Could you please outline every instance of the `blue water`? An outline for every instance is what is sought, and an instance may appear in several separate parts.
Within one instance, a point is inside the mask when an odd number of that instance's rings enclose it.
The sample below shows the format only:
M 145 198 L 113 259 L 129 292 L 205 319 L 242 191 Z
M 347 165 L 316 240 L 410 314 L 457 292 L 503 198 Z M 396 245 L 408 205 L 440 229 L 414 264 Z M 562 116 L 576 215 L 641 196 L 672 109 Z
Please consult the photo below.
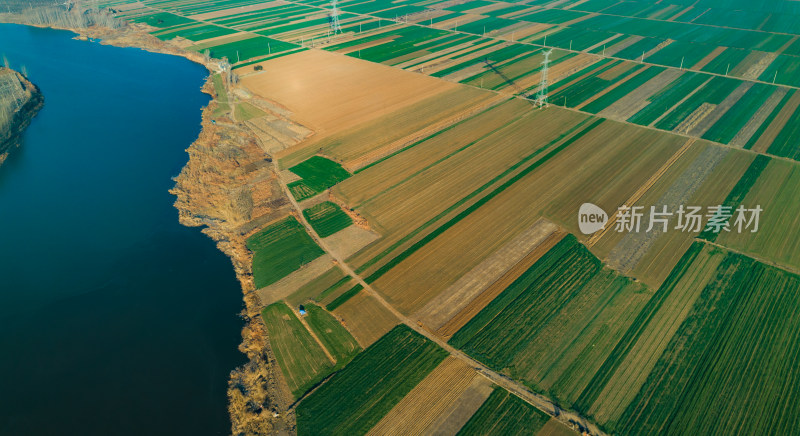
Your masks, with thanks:
M 230 262 L 199 229 L 181 227 L 169 190 L 188 157 L 185 150 L 199 133 L 201 109 L 209 100 L 200 90 L 207 72 L 200 66 L 181 58 L 75 40 L 70 32 L 0 24 L 0 50 L 17 69 L 24 65 L 45 96 L 45 105 L 24 135 L 23 143 L 0 168 L 0 435 L 86 435 L 225 434 L 231 431 L 226 409 L 226 385 L 229 372 L 245 360 L 237 350 L 242 323 L 237 316 L 242 307 L 241 292 Z

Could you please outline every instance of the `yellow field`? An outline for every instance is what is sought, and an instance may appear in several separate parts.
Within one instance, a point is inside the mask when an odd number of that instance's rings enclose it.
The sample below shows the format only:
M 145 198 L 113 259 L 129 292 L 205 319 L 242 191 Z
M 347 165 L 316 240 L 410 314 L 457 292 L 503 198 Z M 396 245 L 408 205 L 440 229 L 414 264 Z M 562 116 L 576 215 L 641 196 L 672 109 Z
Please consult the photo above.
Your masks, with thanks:
M 324 51 L 309 50 L 262 62 L 263 71 L 244 75 L 241 83 L 252 92 L 289 110 L 293 120 L 313 130 L 315 134 L 305 141 L 275 154 L 285 169 L 319 152 L 346 164 L 369 155 L 377 158 L 404 144 L 407 136 L 409 141 L 429 128 L 436 130 L 476 105 L 480 105 L 497 98 L 495 94 L 378 64 Z
M 337 316 L 341 318 L 342 322 L 363 348 L 366 348 L 398 324 L 399 320 L 385 307 L 377 300 L 373 297 L 362 291 L 337 308 L 334 312 Z
M 398 436 L 424 434 L 426 429 L 467 389 L 477 374 L 473 369 L 460 359 L 453 357 L 448 357 L 431 373 L 410 392 L 374 427 L 369 431 L 367 435 L 394 435 Z
M 267 61 L 262 63 L 263 72 L 244 76 L 241 83 L 255 94 L 284 106 L 291 111 L 296 118 L 322 136 L 346 129 L 405 107 L 431 96 L 458 86 L 420 75 L 410 74 L 388 67 L 320 50 L 307 50 Z
M 685 142 L 683 138 L 609 121 L 605 121 L 532 173 L 522 179 L 423 247 L 372 284 L 402 311 L 412 312 L 417 310 L 521 231 L 530 226 L 542 215 L 573 232 L 577 232 L 576 214 L 581 203 L 591 202 L 607 210 L 615 210 L 665 162 Z M 506 147 L 511 148 L 515 141 L 503 141 Z M 530 130 L 514 129 L 523 132 L 530 138 Z M 562 174 L 573 174 L 569 178 Z
M 398 241 L 410 232 L 442 213 L 458 201 L 499 175 L 561 134 L 562 130 L 571 128 L 587 117 L 578 114 L 553 108 L 547 111 L 535 111 L 518 103 L 494 109 L 503 112 L 510 109 L 521 111 L 523 116 L 506 124 L 498 119 L 494 125 L 490 120 L 480 119 L 491 126 L 500 125 L 498 129 L 490 131 L 487 136 L 476 141 L 471 131 L 486 133 L 481 123 L 453 129 L 415 147 L 421 147 L 418 152 L 414 149 L 408 150 L 421 159 L 424 152 L 454 143 L 457 149 L 475 143 L 457 153 L 445 149 L 439 162 L 433 166 L 425 167 L 424 171 L 406 172 L 406 158 L 401 154 L 352 177 L 335 190 L 348 198 L 367 198 L 359 205 L 349 204 L 370 222 L 371 227 L 380 232 L 384 237 L 352 258 L 355 265 L 362 264 Z M 382 172 L 389 181 L 376 195 L 371 187 L 376 182 Z M 369 190 L 370 195 L 361 197 L 357 194 L 362 189 Z

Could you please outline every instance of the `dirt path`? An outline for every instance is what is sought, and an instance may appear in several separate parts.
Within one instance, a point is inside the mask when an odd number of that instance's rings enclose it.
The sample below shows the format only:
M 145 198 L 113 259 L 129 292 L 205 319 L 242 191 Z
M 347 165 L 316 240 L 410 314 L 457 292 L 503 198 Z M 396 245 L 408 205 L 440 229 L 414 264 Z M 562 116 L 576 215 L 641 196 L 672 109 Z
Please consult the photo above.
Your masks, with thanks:
M 445 350 L 452 356 L 462 360 L 472 367 L 489 380 L 515 394 L 535 407 L 558 419 L 570 427 L 578 423 L 591 434 L 601 436 L 607 435 L 596 426 L 578 414 L 560 409 L 553 401 L 546 397 L 531 391 L 521 384 L 489 368 L 452 346 L 411 319 L 400 312 L 390 304 L 345 262 L 344 258 L 333 252 L 326 242 L 319 236 L 307 221 L 303 215 L 299 205 L 294 199 L 279 172 L 279 181 L 286 195 L 297 213 L 297 217 L 306 230 L 323 250 L 336 260 L 343 271 L 362 285 L 364 290 L 394 315 L 404 324 L 435 343 Z

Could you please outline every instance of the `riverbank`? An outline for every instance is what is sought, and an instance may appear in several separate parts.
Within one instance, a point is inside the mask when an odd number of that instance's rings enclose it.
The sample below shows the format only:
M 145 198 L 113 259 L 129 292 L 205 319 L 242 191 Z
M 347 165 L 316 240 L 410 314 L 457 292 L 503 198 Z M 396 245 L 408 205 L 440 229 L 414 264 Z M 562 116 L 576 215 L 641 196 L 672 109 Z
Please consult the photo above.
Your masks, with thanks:
M 152 52 L 179 56 L 204 66 L 211 73 L 202 90 L 214 98 L 202 113 L 202 129 L 196 141 L 187 150 L 189 160 L 175 180 L 175 186 L 170 192 L 177 197 L 175 205 L 179 212 L 181 225 L 205 228 L 201 231 L 216 242 L 218 248 L 230 258 L 241 286 L 245 307 L 240 315 L 245 323 L 239 350 L 247 356 L 247 363 L 233 371 L 228 382 L 229 413 L 232 425 L 231 434 L 253 435 L 279 432 L 292 434 L 294 429 L 294 416 L 284 413 L 291 405 L 292 397 L 275 364 L 260 313 L 261 305 L 256 294 L 251 272 L 251 254 L 245 245 L 246 238 L 265 224 L 288 214 L 291 207 L 280 188 L 267 149 L 277 144 L 266 145 L 264 141 L 278 141 L 274 137 L 264 138 L 264 132 L 255 130 L 255 123 L 236 119 L 236 105 L 245 100 L 265 113 L 270 113 L 270 103 L 257 100 L 244 90 L 224 84 L 235 104 L 222 103 L 213 83 L 214 74 L 220 73 L 217 62 L 185 49 L 174 41 L 162 41 L 150 35 L 146 25 L 130 24 L 118 29 L 98 28 L 59 28 L 77 33 L 77 39 L 89 39 L 117 47 L 133 47 Z M 23 23 L 0 14 L 0 21 Z
M 258 100 L 245 90 L 219 78 L 227 95 L 221 96 L 214 84 L 213 75 L 220 73 L 218 64 L 197 53 L 185 50 L 176 42 L 159 40 L 148 33 L 151 29 L 143 25 L 130 25 L 123 29 L 92 28 L 78 31 L 81 37 L 98 39 L 103 43 L 121 47 L 136 47 L 150 51 L 180 56 L 205 66 L 211 74 L 202 90 L 214 98 L 203 111 L 201 132 L 198 138 L 187 150 L 189 160 L 175 181 L 176 185 L 170 192 L 177 197 L 175 207 L 179 210 L 181 224 L 192 227 L 203 227 L 203 232 L 215 241 L 218 248 L 230 258 L 242 289 L 245 308 L 241 314 L 245 322 L 239 350 L 247 356 L 248 362 L 232 372 L 228 385 L 229 411 L 234 435 L 259 435 L 294 431 L 294 417 L 286 414 L 293 400 L 274 359 L 260 312 L 262 306 L 258 298 L 252 276 L 252 254 L 246 247 L 245 240 L 265 224 L 290 214 L 291 206 L 279 186 L 270 155 L 265 150 L 276 147 L 263 142 L 279 141 L 273 137 L 265 138 L 252 122 L 236 119 L 236 106 L 244 101 L 278 118 L 284 117 L 269 111 L 270 103 Z
M 0 89 L 2 93 L 0 97 L 0 166 L 4 162 L 13 148 L 18 147 L 21 135 L 44 105 L 44 97 L 38 88 L 23 75 L 8 68 L 0 67 Z

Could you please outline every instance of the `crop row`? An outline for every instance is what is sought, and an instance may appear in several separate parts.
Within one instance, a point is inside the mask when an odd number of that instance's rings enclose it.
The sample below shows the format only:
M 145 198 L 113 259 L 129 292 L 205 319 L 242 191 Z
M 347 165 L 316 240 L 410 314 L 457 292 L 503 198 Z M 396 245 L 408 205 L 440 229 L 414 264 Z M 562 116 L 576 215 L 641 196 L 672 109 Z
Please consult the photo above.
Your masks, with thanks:
M 318 434 L 344 435 L 363 434 L 372 427 L 437 366 L 446 358 L 447 352 L 403 324 L 396 327 L 356 357 L 342 370 L 333 375 L 328 381 L 302 401 L 297 408 L 297 431 L 299 435 Z

